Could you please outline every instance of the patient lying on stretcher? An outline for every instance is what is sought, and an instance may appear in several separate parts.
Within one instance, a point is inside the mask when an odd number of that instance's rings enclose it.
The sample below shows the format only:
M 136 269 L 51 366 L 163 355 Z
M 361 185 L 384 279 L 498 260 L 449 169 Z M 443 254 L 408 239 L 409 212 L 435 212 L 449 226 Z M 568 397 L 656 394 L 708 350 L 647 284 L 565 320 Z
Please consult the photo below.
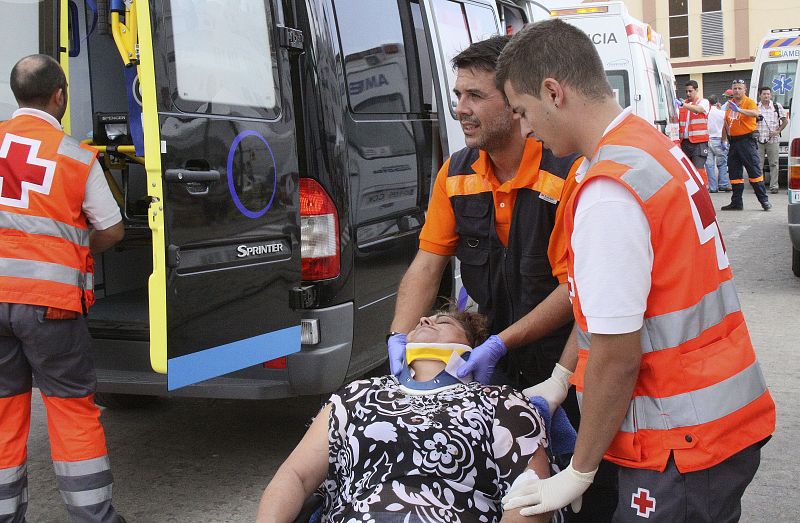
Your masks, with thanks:
M 550 520 L 550 515 L 522 517 L 516 509 L 503 515 L 501 500 L 515 479 L 529 467 L 540 477 L 550 476 L 543 420 L 522 394 L 506 386 L 484 386 L 477 382 L 462 383 L 445 369 L 448 361 L 452 364 L 467 355 L 488 336 L 484 317 L 476 313 L 442 312 L 422 319 L 407 337 L 406 368 L 399 378 L 390 375 L 352 382 L 331 396 L 291 455 L 284 462 L 264 492 L 259 509 L 258 522 L 293 522 L 306 498 L 319 487 L 324 496 L 322 521 L 343 522 L 465 522 L 524 521 L 530 523 Z

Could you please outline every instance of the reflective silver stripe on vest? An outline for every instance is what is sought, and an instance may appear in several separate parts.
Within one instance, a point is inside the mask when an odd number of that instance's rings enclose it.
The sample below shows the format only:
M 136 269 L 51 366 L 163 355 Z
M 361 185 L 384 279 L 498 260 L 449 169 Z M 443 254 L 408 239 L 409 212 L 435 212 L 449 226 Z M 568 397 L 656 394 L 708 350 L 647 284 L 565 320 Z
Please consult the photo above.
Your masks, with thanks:
M 708 329 L 722 322 L 728 315 L 741 310 L 740 304 L 733 280 L 728 280 L 721 283 L 719 287 L 707 294 L 696 304 L 684 309 L 645 319 L 641 333 L 641 344 L 643 354 L 672 348 L 698 337 Z M 591 334 L 577 327 L 578 348 L 588 350 L 591 343 Z
M 707 135 L 708 135 L 708 131 L 707 130 L 703 130 L 701 131 L 691 131 L 687 134 L 690 136 Z
M 4 485 L 12 483 L 19 480 L 26 475 L 26 465 L 24 464 L 19 466 L 1 469 L 0 470 L 0 485 Z
M 31 234 L 44 235 L 64 239 L 82 247 L 89 247 L 89 231 L 84 229 L 68 225 L 62 222 L 43 217 L 35 216 L 31 216 L 8 212 L 0 211 L 0 228 L 5 229 L 11 229 Z
M 644 396 L 635 397 L 620 428 L 621 432 L 634 432 L 638 430 L 666 430 L 709 423 L 735 412 L 759 398 L 768 389 L 758 362 L 755 362 L 748 367 L 730 378 L 708 387 L 694 391 L 662 398 L 655 398 Z
M 28 502 L 28 491 L 26 487 L 21 494 L 12 498 L 0 499 L 0 515 L 4 515 L 15 514 L 20 506 Z
M 79 270 L 55 263 L 8 258 L 0 258 L 0 276 L 23 278 L 42 280 L 76 286 L 84 290 L 93 290 L 93 275 L 90 273 L 83 273 Z
M 52 461 L 56 475 L 61 476 L 81 476 L 101 472 L 106 470 L 110 470 L 110 461 L 107 455 L 96 458 L 73 462 L 57 461 Z
M 721 283 L 719 287 L 706 295 L 696 304 L 685 309 L 645 319 L 641 339 L 643 353 L 647 353 L 672 348 L 696 338 L 708 329 L 720 323 L 730 314 L 741 310 L 740 304 L 733 280 L 728 280 Z
M 80 147 L 80 143 L 72 137 L 65 135 L 62 140 L 57 151 L 57 154 L 71 158 L 86 165 L 90 165 L 92 162 L 95 156 L 93 152 Z
M 587 332 L 582 330 L 581 328 L 576 326 L 577 337 L 578 345 L 579 349 L 584 349 L 589 350 L 591 343 L 591 334 Z
M 600 148 L 592 163 L 595 164 L 601 161 L 611 161 L 627 165 L 632 168 L 620 178 L 631 187 L 642 200 L 646 202 L 657 192 L 672 179 L 670 173 L 650 155 L 635 147 L 615 145 L 607 145 Z
M 72 506 L 81 507 L 99 504 L 112 499 L 112 485 L 108 485 L 95 489 L 75 492 L 61 491 L 62 497 L 65 503 Z
M 707 124 L 707 118 L 703 117 L 697 117 L 695 118 L 691 118 L 690 120 L 690 124 Z

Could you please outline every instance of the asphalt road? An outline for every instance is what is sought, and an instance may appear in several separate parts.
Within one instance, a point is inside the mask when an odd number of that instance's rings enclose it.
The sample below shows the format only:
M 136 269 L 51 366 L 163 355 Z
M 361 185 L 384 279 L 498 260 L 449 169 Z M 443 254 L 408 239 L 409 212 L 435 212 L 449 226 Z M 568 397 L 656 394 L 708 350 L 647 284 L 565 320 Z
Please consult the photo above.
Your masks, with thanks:
M 131 523 L 192 522 L 252 522 L 261 492 L 278 466 L 304 432 L 304 425 L 317 410 L 320 397 L 271 402 L 184 399 L 164 400 L 145 409 L 126 411 L 104 410 L 102 417 L 107 435 L 115 481 L 114 494 L 115 506 Z M 791 274 L 789 241 L 786 225 L 786 194 L 773 195 L 774 211 L 762 212 L 750 190 L 746 191 L 744 212 L 720 213 L 719 219 L 748 323 L 765 374 L 778 407 L 778 427 L 775 435 L 763 451 L 762 466 L 744 498 L 742 522 L 798 522 L 795 484 L 800 458 L 797 442 L 800 431 L 799 381 L 800 361 L 796 356 L 800 334 L 800 279 Z M 45 415 L 41 400 L 35 394 L 29 448 L 29 484 L 30 498 L 28 518 L 31 523 L 68 521 L 56 487 L 49 455 Z M 717 208 L 728 201 L 726 193 L 712 195 Z

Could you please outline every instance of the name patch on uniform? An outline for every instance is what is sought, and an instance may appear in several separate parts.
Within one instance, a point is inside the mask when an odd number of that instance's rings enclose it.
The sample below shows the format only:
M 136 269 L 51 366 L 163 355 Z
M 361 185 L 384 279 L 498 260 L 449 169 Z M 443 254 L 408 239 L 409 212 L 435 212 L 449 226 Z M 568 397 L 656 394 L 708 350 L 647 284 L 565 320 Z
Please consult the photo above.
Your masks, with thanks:
M 554 198 L 543 193 L 539 193 L 539 198 L 543 200 L 553 204 L 557 204 L 558 200 Z

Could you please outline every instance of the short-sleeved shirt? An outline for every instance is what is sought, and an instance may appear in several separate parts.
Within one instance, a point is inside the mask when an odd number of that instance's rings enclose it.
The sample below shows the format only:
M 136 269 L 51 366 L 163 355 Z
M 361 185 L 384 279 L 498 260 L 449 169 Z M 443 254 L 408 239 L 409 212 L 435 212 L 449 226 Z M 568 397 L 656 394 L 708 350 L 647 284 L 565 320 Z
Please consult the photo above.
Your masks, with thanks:
M 747 116 L 739 112 L 735 112 L 727 108 L 725 117 L 728 124 L 729 134 L 732 136 L 739 136 L 752 133 L 756 131 L 757 121 L 755 117 Z M 754 100 L 745 96 L 740 103 L 737 104 L 741 109 L 756 110 L 757 106 Z
M 771 101 L 766 107 L 759 102 L 758 107 L 759 115 L 763 117 L 757 123 L 758 137 L 758 141 L 762 143 L 779 143 L 780 136 L 770 137 L 770 131 L 779 131 L 780 125 L 780 120 L 787 117 L 786 111 L 781 105 L 776 102 Z
M 501 184 L 494 175 L 493 165 L 487 152 L 481 150 L 478 158 L 471 166 L 475 172 L 479 174 L 486 189 L 492 191 L 494 203 L 495 225 L 497 236 L 503 244 L 507 245 L 513 213 L 513 209 L 519 189 L 527 187 L 534 187 L 539 175 L 539 171 L 530 167 L 540 165 L 540 150 L 535 139 L 527 139 L 520 165 L 514 178 Z M 455 254 L 459 239 L 456 229 L 455 216 L 449 196 L 447 186 L 448 171 L 450 159 L 448 159 L 438 173 L 430 200 L 425 223 L 420 235 L 419 246 L 421 250 L 444 256 L 451 256 Z M 566 206 L 560 204 L 567 201 L 575 187 L 575 173 L 581 162 L 579 158 L 573 165 L 561 191 L 561 197 L 556 213 L 556 222 L 549 241 L 548 254 L 553 275 L 561 283 L 567 282 L 567 244 L 562 217 Z
M 485 386 L 476 382 L 456 385 L 431 394 L 414 394 L 400 385 L 394 375 L 353 382 L 332 395 L 328 427 L 329 469 L 322 490 L 324 494 L 323 521 L 340 522 L 386 521 L 471 523 L 499 521 L 502 513 L 501 500 L 516 477 L 524 471 L 536 449 L 547 446 L 543 420 L 522 394 L 507 386 Z

